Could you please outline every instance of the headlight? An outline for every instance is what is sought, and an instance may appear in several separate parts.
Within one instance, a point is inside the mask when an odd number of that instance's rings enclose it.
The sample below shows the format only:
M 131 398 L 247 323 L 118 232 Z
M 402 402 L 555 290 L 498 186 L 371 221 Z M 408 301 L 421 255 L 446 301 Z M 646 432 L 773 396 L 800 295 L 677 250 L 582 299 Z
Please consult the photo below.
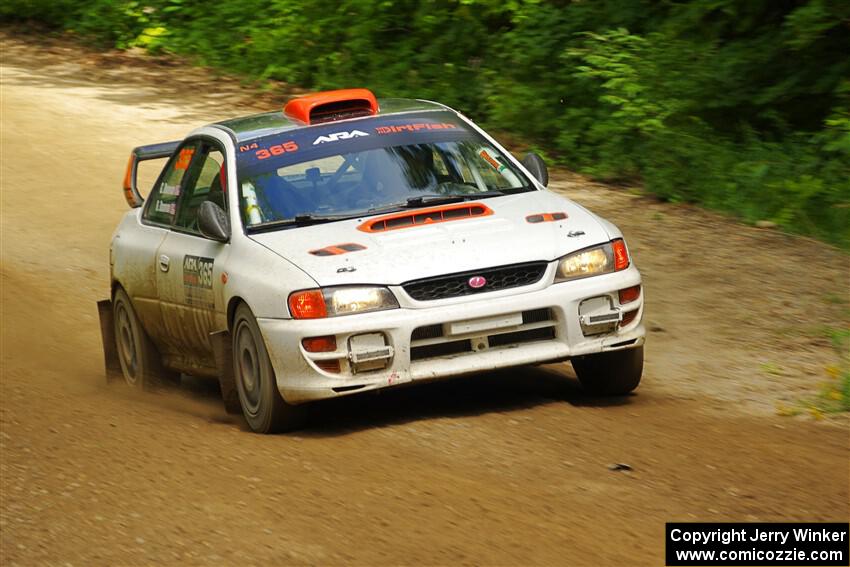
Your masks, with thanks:
M 398 308 L 398 304 L 392 293 L 386 287 L 333 287 L 298 291 L 291 294 L 288 300 L 289 309 L 293 317 L 297 319 L 309 319 L 331 317 L 350 314 Z
M 559 262 L 555 282 L 564 281 L 623 270 L 629 266 L 630 262 L 625 243 L 621 238 L 603 245 L 570 254 L 562 258 Z

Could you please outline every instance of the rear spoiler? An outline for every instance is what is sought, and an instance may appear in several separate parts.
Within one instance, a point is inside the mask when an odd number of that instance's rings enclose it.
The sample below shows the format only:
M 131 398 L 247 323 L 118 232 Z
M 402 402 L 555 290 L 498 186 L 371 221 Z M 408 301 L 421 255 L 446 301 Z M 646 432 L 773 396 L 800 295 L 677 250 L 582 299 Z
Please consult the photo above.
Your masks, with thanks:
M 131 208 L 136 208 L 141 206 L 144 200 L 139 193 L 137 185 L 137 171 L 139 162 L 156 159 L 168 158 L 174 153 L 181 142 L 179 141 L 173 141 L 136 147 L 132 151 L 128 162 L 123 184 L 123 190 L 126 201 Z

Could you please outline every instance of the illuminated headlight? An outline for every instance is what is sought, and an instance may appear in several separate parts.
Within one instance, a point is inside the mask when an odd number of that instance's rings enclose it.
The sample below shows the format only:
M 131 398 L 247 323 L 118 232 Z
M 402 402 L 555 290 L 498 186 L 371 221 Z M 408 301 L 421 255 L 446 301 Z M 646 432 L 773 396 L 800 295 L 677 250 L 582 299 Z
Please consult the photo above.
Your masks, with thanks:
M 289 296 L 288 303 L 292 316 L 297 319 L 309 319 L 330 317 L 396 308 L 400 307 L 393 295 L 386 287 L 330 287 L 328 288 L 305 290 L 293 293 Z
M 625 243 L 621 238 L 603 245 L 576 252 L 563 257 L 559 262 L 555 281 L 559 282 L 618 271 L 627 268 L 630 263 L 628 252 Z
M 399 307 L 396 299 L 387 288 L 377 287 L 345 287 L 333 289 L 325 289 L 324 293 L 329 310 L 329 315 L 342 315 L 367 311 L 381 310 Z

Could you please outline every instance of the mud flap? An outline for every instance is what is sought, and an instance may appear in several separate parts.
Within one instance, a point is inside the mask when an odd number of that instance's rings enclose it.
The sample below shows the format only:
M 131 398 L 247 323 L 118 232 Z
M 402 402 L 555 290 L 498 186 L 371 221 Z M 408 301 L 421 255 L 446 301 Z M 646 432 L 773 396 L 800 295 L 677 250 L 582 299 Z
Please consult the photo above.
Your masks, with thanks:
M 118 356 L 114 331 L 113 313 L 111 300 L 103 300 L 97 302 L 104 356 L 106 379 L 107 383 L 117 380 L 123 380 L 123 375 Z
M 210 334 L 216 366 L 218 370 L 218 377 L 223 400 L 226 412 L 230 414 L 239 414 L 242 412 L 236 387 L 234 374 L 231 337 L 228 331 L 219 331 Z

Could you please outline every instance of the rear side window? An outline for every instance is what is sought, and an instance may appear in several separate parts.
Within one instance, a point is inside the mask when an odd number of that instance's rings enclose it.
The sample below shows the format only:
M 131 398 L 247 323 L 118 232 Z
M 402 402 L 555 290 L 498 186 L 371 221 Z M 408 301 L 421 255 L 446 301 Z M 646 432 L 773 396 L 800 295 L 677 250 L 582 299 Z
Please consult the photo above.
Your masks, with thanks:
M 172 157 L 156 185 L 149 196 L 143 216 L 145 220 L 158 224 L 171 225 L 175 217 L 184 179 L 197 149 L 197 143 L 191 143 L 180 148 L 176 155 Z
M 173 225 L 199 234 L 198 223 L 198 214 L 201 204 L 206 201 L 211 201 L 226 211 L 227 209 L 225 194 L 226 188 L 226 179 L 224 173 L 224 156 L 220 150 L 207 144 L 203 144 L 199 150 L 192 165 L 183 181 L 182 198 L 178 208 L 177 217 Z

